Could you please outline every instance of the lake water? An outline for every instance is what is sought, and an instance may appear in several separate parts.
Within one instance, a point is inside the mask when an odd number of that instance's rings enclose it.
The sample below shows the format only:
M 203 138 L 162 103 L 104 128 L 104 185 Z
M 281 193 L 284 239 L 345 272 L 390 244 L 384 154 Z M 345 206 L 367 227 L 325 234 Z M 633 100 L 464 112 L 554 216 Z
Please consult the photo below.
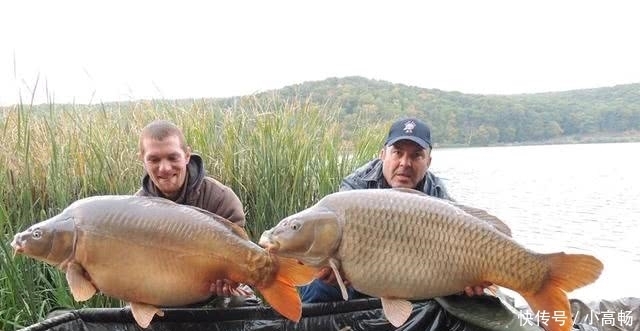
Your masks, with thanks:
M 592 254 L 604 262 L 604 271 L 596 282 L 569 294 L 569 298 L 577 298 L 587 302 L 600 299 L 615 299 L 625 297 L 640 297 L 640 186 L 640 143 L 613 143 L 609 144 L 586 144 L 434 149 L 430 170 L 443 179 L 449 192 L 458 202 L 485 209 L 500 218 L 511 227 L 514 239 L 532 250 L 547 253 L 560 251 Z M 516 300 L 519 304 L 522 299 L 516 296 Z

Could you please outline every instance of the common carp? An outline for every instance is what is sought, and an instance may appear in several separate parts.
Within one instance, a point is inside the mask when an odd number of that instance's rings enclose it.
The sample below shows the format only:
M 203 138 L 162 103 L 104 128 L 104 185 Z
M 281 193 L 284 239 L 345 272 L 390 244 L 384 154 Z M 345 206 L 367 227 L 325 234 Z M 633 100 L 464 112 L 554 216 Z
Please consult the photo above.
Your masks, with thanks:
M 384 314 L 394 327 L 402 325 L 410 315 L 412 307 L 408 300 L 426 299 L 459 293 L 467 286 L 486 286 L 489 282 L 519 292 L 534 311 L 550 318 L 541 321 L 547 330 L 568 330 L 572 327 L 570 305 L 565 293 L 596 281 L 604 267 L 599 260 L 589 255 L 557 253 L 540 254 L 524 248 L 500 229 L 502 222 L 483 211 L 426 195 L 420 192 L 406 189 L 365 189 L 339 192 L 327 195 L 311 207 L 282 220 L 273 228 L 264 232 L 259 244 L 275 254 L 296 259 L 309 266 L 332 268 L 346 300 L 346 290 L 341 277 L 341 272 L 356 290 L 368 295 L 381 298 Z
M 303 265 L 295 260 L 273 256 L 250 240 L 242 228 L 221 217 L 198 208 L 181 205 L 165 199 L 133 196 L 96 196 L 75 201 L 56 216 L 36 224 L 15 236 L 11 244 L 15 251 L 58 267 L 66 273 L 66 278 L 74 299 L 78 301 L 88 300 L 97 292 L 129 302 L 136 322 L 143 327 L 148 327 L 155 314 L 162 316 L 163 312 L 157 307 L 171 307 L 203 302 L 212 296 L 211 285 L 220 278 L 255 286 L 271 306 L 288 319 L 299 321 L 301 314 L 301 302 L 295 286 L 310 282 L 318 271 Z

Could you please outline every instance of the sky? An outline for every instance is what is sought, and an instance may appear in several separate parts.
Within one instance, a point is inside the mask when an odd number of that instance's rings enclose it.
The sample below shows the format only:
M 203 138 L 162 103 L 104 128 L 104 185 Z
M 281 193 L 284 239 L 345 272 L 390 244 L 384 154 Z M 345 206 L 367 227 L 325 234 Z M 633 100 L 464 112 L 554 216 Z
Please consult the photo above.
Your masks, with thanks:
M 357 76 L 426 88 L 481 94 L 507 94 L 558 91 L 640 83 L 640 2 L 613 0 L 517 0 L 367 1 L 353 0 L 293 1 L 277 0 L 189 1 L 112 0 L 108 1 L 36 0 L 1 0 L 0 5 L 0 104 L 33 103 L 93 103 L 155 98 L 160 99 L 225 97 L 249 94 L 332 77 Z

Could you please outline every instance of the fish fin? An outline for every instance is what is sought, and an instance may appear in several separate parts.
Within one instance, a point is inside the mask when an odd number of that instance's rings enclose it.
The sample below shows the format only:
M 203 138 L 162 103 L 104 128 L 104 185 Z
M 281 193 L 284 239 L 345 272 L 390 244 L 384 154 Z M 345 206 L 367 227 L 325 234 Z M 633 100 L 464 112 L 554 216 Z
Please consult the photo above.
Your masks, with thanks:
M 340 273 L 338 265 L 339 263 L 337 259 L 331 258 L 329 261 L 330 266 L 334 273 L 336 277 L 336 280 L 340 288 L 343 299 L 346 301 L 348 300 L 348 293 L 345 285 Z
M 382 307 L 384 312 L 385 316 L 394 327 L 399 327 L 406 322 L 408 318 L 409 318 L 413 308 L 411 302 L 401 299 L 381 298 Z
M 244 228 L 236 224 L 221 216 L 204 209 L 197 207 L 189 205 L 184 205 L 184 207 L 191 208 L 214 219 L 225 226 L 229 229 L 235 234 L 242 238 L 247 240 L 251 240 Z
M 407 193 L 425 196 L 429 196 L 429 195 L 421 191 L 414 189 L 399 187 L 395 187 L 397 188 L 391 188 L 391 190 Z
M 455 206 L 461 209 L 465 212 L 493 226 L 497 230 L 510 237 L 512 236 L 511 230 L 508 225 L 507 225 L 501 220 L 495 216 L 490 214 L 486 211 L 481 209 L 460 204 L 456 203 L 451 203 Z
M 158 308 L 154 306 L 148 304 L 142 303 L 134 303 L 130 303 L 132 313 L 136 321 L 142 328 L 146 328 L 150 325 L 151 321 L 156 314 L 159 316 L 164 316 L 164 312 Z
M 273 283 L 265 287 L 258 287 L 258 289 L 266 301 L 275 310 L 285 317 L 296 322 L 300 320 L 302 313 L 302 304 L 296 287 L 310 283 L 316 277 L 318 270 L 315 268 L 301 264 L 297 260 L 289 258 L 285 258 L 274 256 L 279 261 L 279 269 Z
M 448 203 L 461 209 L 465 212 L 492 225 L 497 230 L 510 237 L 512 236 L 510 228 L 501 220 L 495 216 L 490 214 L 484 210 L 477 208 L 464 205 L 448 200 L 430 196 L 423 192 L 414 189 L 404 188 L 392 188 L 392 190 L 407 193 L 419 195 L 426 196 L 432 199 L 439 200 Z
M 275 281 L 270 285 L 264 288 L 259 288 L 260 292 L 266 301 L 271 307 L 282 315 L 290 320 L 297 322 L 300 320 L 302 313 L 302 304 L 297 290 L 293 284 L 284 277 L 277 275 Z
M 247 240 L 251 240 L 251 239 L 245 230 L 240 226 L 232 222 L 225 219 L 222 219 L 230 224 L 226 225 L 231 229 L 232 232 L 242 238 Z
M 67 265 L 65 276 L 71 292 L 75 301 L 85 301 L 90 299 L 97 291 L 97 290 L 90 280 L 85 277 L 85 271 L 83 267 L 79 264 L 73 262 Z
M 578 288 L 594 282 L 599 276 L 603 268 L 603 264 L 596 258 L 590 255 L 576 254 L 555 253 L 543 255 L 543 259 L 549 264 L 549 271 L 545 280 L 541 287 L 537 292 L 531 293 L 521 293 L 523 297 L 528 303 L 533 311 L 546 318 L 541 323 L 547 331 L 563 331 L 570 330 L 572 326 L 570 305 L 566 293 Z
M 318 268 L 312 267 L 302 264 L 295 259 L 279 257 L 277 257 L 280 267 L 279 274 L 282 279 L 287 283 L 289 283 L 295 286 L 300 286 L 305 285 L 311 283 L 315 279 L 318 272 Z

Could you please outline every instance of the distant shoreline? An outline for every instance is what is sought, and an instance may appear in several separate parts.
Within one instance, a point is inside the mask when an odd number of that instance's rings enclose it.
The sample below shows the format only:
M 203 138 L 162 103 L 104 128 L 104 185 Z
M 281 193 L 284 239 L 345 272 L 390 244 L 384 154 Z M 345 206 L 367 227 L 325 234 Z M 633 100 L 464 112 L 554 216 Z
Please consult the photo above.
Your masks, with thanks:
M 640 142 L 640 131 L 627 131 L 629 132 L 611 133 L 599 133 L 587 135 L 576 135 L 564 136 L 542 141 L 531 141 L 519 142 L 503 143 L 484 145 L 451 144 L 436 144 L 435 148 L 452 148 L 475 147 L 488 147 L 511 146 L 547 145 L 566 144 L 581 144 L 604 143 L 617 143 Z

